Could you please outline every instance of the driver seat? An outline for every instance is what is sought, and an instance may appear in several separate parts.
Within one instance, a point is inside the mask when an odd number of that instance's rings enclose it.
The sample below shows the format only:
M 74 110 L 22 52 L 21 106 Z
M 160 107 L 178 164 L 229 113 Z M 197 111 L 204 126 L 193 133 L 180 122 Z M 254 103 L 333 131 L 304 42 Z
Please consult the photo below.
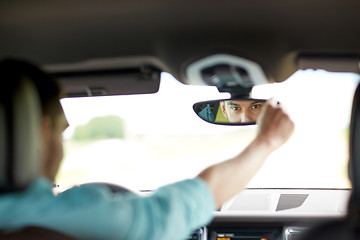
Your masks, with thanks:
M 16 61 L 12 60 L 0 61 L 0 71 L 2 75 L 3 82 L 1 84 L 7 88 L 6 91 L 3 90 L 0 95 L 0 192 L 0 196 L 16 192 L 22 191 L 32 184 L 35 179 L 39 177 L 40 173 L 40 158 L 39 154 L 40 144 L 40 121 L 41 111 L 37 92 L 33 83 L 29 80 L 17 73 L 18 71 Z M 27 227 L 15 232 L 10 232 L 0 226 L 0 239 L 8 240 L 27 239 L 43 239 L 72 240 L 72 238 L 52 230 L 39 227 Z M 20 66 L 24 63 L 20 62 Z M 8 82 L 3 81 L 8 79 Z

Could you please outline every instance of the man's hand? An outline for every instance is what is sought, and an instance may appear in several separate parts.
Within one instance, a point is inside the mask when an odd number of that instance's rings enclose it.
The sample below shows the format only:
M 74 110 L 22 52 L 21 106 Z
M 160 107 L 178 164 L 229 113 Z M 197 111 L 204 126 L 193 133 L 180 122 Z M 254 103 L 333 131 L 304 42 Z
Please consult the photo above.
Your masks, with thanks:
M 273 150 L 277 149 L 287 141 L 291 136 L 294 130 L 294 123 L 289 116 L 283 106 L 276 101 L 273 97 L 272 99 L 268 100 L 265 105 L 262 112 L 259 116 L 258 121 L 257 119 L 258 129 L 257 138 L 261 141 L 263 141 Z

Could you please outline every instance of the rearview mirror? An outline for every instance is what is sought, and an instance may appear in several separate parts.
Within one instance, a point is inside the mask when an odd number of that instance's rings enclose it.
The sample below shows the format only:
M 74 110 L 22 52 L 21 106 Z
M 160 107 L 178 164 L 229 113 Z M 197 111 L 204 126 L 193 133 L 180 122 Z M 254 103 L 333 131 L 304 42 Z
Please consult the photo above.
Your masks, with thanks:
M 193 105 L 193 109 L 198 116 L 205 121 L 210 123 L 222 125 L 252 125 L 256 124 L 257 119 L 266 101 L 267 100 L 261 99 L 223 99 L 221 100 L 216 100 L 200 102 Z

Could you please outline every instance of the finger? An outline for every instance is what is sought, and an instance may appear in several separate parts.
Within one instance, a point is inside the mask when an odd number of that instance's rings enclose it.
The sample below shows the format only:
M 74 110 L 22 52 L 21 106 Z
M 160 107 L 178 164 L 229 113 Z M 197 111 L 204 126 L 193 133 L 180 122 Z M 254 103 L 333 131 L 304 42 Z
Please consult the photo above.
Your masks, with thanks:
M 283 115 L 280 120 L 280 123 L 284 130 L 287 134 L 286 141 L 289 139 L 294 131 L 295 127 L 295 123 L 292 120 L 288 115 Z
M 267 101 L 268 106 L 269 105 L 275 107 L 278 105 L 278 102 L 276 98 L 274 97 L 273 97 L 271 98 Z
M 275 107 L 273 110 L 272 115 L 271 117 L 273 122 L 276 123 L 280 122 L 281 119 L 285 114 L 282 108 L 280 107 Z
M 268 101 L 274 106 L 276 106 L 278 101 L 276 98 L 277 97 L 271 97 Z
M 267 109 L 274 108 L 276 105 L 276 99 L 272 98 L 268 100 L 267 100 L 263 108 L 262 113 L 264 115 L 267 113 L 265 112 L 272 111 Z
M 289 114 L 288 110 L 288 106 L 287 105 L 282 103 L 283 102 L 278 101 L 277 107 L 278 106 L 280 108 L 282 108 L 284 113 Z
M 267 100 L 264 105 L 262 110 L 257 120 L 257 122 L 259 125 L 263 125 L 261 124 L 264 120 L 264 118 L 269 118 L 267 117 L 273 114 L 271 113 L 276 100 L 272 98 L 268 100 Z
M 272 108 L 280 108 L 282 109 L 282 113 L 289 115 L 288 106 L 285 104 L 284 104 L 276 99 L 277 98 L 273 97 L 269 100 L 268 100 L 270 105 L 274 107 Z

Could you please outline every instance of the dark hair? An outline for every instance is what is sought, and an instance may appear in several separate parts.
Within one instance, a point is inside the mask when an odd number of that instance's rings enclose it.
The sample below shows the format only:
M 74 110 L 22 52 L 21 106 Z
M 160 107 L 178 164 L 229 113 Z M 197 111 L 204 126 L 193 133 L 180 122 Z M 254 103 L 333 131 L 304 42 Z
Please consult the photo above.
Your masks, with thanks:
M 33 82 L 38 92 L 43 116 L 48 116 L 55 120 L 57 116 L 62 109 L 59 101 L 61 96 L 61 90 L 60 86 L 56 80 L 49 74 L 42 70 L 34 64 L 23 60 L 8 58 L 0 61 L 0 77 L 2 86 L 6 86 L 12 88 L 16 83 L 21 81 L 21 79 L 25 78 Z M 4 91 L 5 97 L 7 91 Z

